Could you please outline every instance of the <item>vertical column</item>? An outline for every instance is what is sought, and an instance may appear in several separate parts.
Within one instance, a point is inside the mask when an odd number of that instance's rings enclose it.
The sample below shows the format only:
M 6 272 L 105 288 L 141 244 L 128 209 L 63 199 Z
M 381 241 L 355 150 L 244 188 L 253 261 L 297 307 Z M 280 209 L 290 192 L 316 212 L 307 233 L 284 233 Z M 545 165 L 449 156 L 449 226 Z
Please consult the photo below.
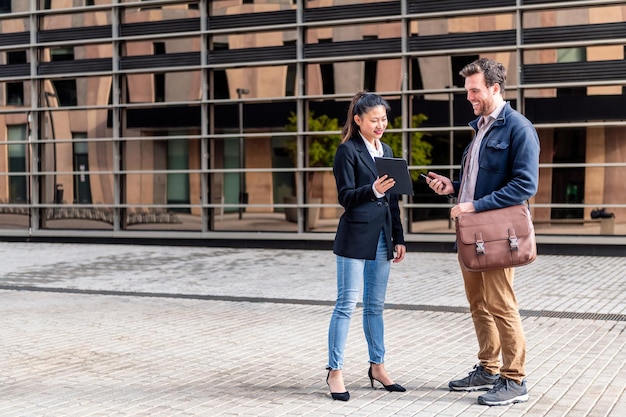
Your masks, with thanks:
M 305 148 L 304 143 L 305 138 L 302 133 L 305 127 L 305 123 L 308 117 L 308 108 L 305 104 L 302 96 L 307 94 L 306 88 L 305 65 L 303 53 L 305 40 L 305 27 L 303 26 L 305 2 L 304 0 L 297 0 L 297 29 L 296 52 L 297 60 L 296 77 L 297 81 L 296 102 L 297 119 L 296 134 L 297 147 L 296 150 L 296 166 L 295 181 L 296 203 L 299 205 L 304 202 L 304 186 L 306 179 L 305 173 L 302 171 L 304 158 L 304 152 Z M 297 210 L 297 227 L 298 233 L 304 232 L 305 226 L 304 221 L 303 210 Z
M 211 203 L 210 195 L 210 174 L 208 172 L 211 154 L 209 148 L 208 138 L 209 132 L 209 109 L 207 101 L 209 98 L 209 90 L 210 86 L 208 80 L 209 73 L 208 64 L 209 45 L 207 32 L 208 28 L 208 0 L 201 0 L 199 5 L 200 11 L 200 30 L 201 80 L 201 101 L 200 105 L 201 113 L 200 145 L 201 161 L 200 185 L 201 191 L 200 201 L 202 209 L 201 212 L 201 232 L 208 232 L 211 228 L 213 214 L 217 210 L 206 208 L 206 205 Z
M 36 208 L 40 202 L 41 184 L 42 178 L 38 175 L 39 171 L 40 157 L 41 150 L 38 142 L 40 138 L 39 134 L 40 124 L 39 112 L 40 102 L 40 87 L 41 83 L 36 79 L 38 63 L 37 38 L 38 24 L 39 20 L 36 14 L 34 13 L 37 9 L 37 0 L 30 0 L 30 6 L 29 23 L 30 29 L 29 53 L 30 67 L 30 75 L 29 79 L 30 89 L 30 98 L 31 108 L 27 117 L 27 133 L 29 142 L 30 162 L 30 169 L 31 173 L 30 180 L 30 225 L 31 233 L 40 229 L 42 218 L 40 208 Z
M 121 139 L 123 135 L 122 130 L 122 115 L 121 100 L 122 76 L 120 73 L 120 53 L 121 49 L 120 30 L 120 0 L 113 0 L 111 8 L 112 44 L 112 109 L 112 135 L 113 193 L 113 202 L 114 206 L 113 215 L 113 230 L 118 231 L 126 227 L 127 208 L 121 206 L 125 202 L 124 193 L 124 177 L 121 173 L 122 165 L 122 150 Z

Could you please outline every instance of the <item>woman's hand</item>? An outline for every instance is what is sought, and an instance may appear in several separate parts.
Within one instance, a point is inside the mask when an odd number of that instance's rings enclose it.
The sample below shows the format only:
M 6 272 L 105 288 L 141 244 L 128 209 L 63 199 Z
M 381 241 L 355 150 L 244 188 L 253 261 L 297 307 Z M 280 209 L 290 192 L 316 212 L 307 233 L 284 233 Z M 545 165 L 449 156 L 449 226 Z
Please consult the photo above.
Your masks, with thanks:
M 394 250 L 396 253 L 395 257 L 393 260 L 394 263 L 398 263 L 402 261 L 404 259 L 406 252 L 406 246 L 401 244 L 396 244 Z
M 386 174 L 381 177 L 378 177 L 373 184 L 374 188 L 378 193 L 383 194 L 394 186 L 396 182 L 393 178 L 389 178 L 387 174 Z

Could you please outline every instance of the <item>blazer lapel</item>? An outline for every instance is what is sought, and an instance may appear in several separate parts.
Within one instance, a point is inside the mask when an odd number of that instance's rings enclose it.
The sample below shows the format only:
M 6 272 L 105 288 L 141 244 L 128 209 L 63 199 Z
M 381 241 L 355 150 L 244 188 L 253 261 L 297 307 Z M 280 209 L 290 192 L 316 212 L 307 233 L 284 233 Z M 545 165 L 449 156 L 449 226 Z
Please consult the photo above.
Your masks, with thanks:
M 360 158 L 376 178 L 378 176 L 376 166 L 364 143 L 362 138 L 358 134 L 358 138 L 354 141 L 356 149 Z

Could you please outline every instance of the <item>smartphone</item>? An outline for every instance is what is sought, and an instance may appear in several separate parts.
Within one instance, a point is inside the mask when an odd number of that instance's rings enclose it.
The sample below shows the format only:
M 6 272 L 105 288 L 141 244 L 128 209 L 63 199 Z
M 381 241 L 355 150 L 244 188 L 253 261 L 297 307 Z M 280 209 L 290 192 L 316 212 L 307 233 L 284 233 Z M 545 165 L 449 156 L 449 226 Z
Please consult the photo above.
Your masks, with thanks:
M 419 175 L 424 178 L 426 180 L 430 180 L 431 178 L 426 175 L 422 173 Z

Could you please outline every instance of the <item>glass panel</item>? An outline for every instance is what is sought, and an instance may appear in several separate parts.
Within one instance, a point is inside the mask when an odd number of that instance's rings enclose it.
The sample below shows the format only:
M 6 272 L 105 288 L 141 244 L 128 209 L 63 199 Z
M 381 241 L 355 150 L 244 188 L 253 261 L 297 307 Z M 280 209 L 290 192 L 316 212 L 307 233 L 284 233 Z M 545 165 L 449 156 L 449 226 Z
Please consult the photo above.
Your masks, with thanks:
M 41 29 L 44 30 L 62 29 L 69 28 L 92 27 L 108 25 L 110 24 L 110 12 L 105 10 L 101 10 L 99 11 L 77 12 L 69 14 L 42 15 Z
M 335 152 L 341 141 L 339 119 L 322 113 L 322 106 L 317 110 L 311 110 L 303 129 L 317 134 L 305 136 L 304 148 L 305 154 L 304 163 L 305 167 L 324 168 L 320 170 L 305 173 L 306 182 L 303 189 L 305 198 L 304 203 L 311 207 L 303 207 L 299 214 L 303 215 L 305 230 L 310 231 L 327 232 L 336 230 L 339 215 L 336 186 L 332 170 Z M 297 148 L 295 137 L 284 144 L 295 166 L 295 159 Z M 290 123 L 285 127 L 290 131 L 297 131 L 297 118 L 294 113 L 290 118 Z M 296 203 L 296 192 L 298 185 L 292 191 L 293 195 L 285 200 Z M 324 207 L 324 205 L 330 205 L 335 207 Z M 345 115 L 341 118 L 345 119 Z
M 294 174 L 289 172 L 272 172 L 272 168 L 290 168 L 294 166 L 293 159 L 287 148 L 288 138 L 273 138 L 269 132 L 266 136 L 246 137 L 242 140 L 237 136 L 211 140 L 211 168 L 220 171 L 210 174 L 211 204 L 215 205 L 212 229 L 217 230 L 235 230 L 272 231 L 297 230 L 297 224 L 289 222 L 288 209 L 274 207 L 274 205 L 292 204 L 288 198 L 292 195 L 295 188 Z M 246 172 L 241 171 L 242 164 L 244 169 L 254 169 Z M 240 152 L 242 145 L 244 153 Z
M 27 173 L 28 171 L 28 160 L 26 136 L 26 124 L 20 125 L 11 125 L 7 126 L 7 132 L 8 146 L 2 148 L 2 153 L 6 155 L 7 165 L 7 171 L 11 174 L 8 178 L 8 190 L 3 191 L 4 196 L 3 201 L 10 204 L 25 204 L 29 202 L 28 179 Z
M 186 212 L 181 212 L 177 209 L 172 209 L 165 207 L 141 206 L 132 206 L 126 210 L 126 220 L 125 229 L 135 231 L 142 230 L 179 231 L 201 231 L 201 218 L 198 211 L 197 215 L 189 210 Z
M 28 17 L 14 18 L 10 18 L 10 14 L 5 15 L 0 13 L 0 33 L 4 34 L 13 33 L 28 32 L 30 29 L 30 22 Z M 30 4 L 27 2 L 20 2 L 12 1 L 13 10 L 12 11 L 13 13 L 29 11 Z
M 164 14 L 170 11 L 175 11 L 171 14 L 177 14 L 181 10 L 189 10 L 196 11 L 199 9 L 198 0 L 191 0 L 185 3 L 177 2 L 173 4 L 158 4 L 152 5 L 148 4 L 153 0 L 120 0 L 120 3 L 136 3 L 139 1 L 143 1 L 145 5 L 135 8 L 134 6 L 127 9 L 127 14 L 144 14 L 147 21 L 152 20 L 148 13 L 157 10 L 162 10 Z M 159 20 L 157 17 L 152 17 L 152 19 Z M 209 5 L 212 1 L 214 0 L 209 0 Z
M 284 137 L 273 137 L 271 142 L 272 152 L 272 168 L 290 170 L 292 171 L 278 171 L 272 173 L 272 191 L 274 204 L 279 204 L 288 203 L 288 200 L 292 201 L 296 194 L 296 178 L 294 169 L 296 165 L 296 141 L 295 137 Z M 286 212 L 287 208 L 275 207 L 274 212 Z
M 626 108 L 624 104 L 623 86 L 615 85 L 598 86 L 588 87 L 575 85 L 570 87 L 565 87 L 525 90 L 527 97 L 524 101 L 526 116 L 535 123 L 563 123 L 614 120 L 626 120 Z
M 322 7 L 326 7 L 338 2 L 331 2 L 320 0 L 311 0 L 306 2 L 306 8 L 310 8 L 313 9 Z M 352 4 L 359 4 L 376 3 L 382 0 L 344 0 L 340 2 L 341 5 Z M 366 7 L 368 6 L 363 6 Z
M 26 115 L 22 114 L 14 114 L 3 117 L 4 123 L 10 121 L 17 124 L 5 125 L 7 138 L 0 148 L 0 160 L 6 161 L 5 173 L 0 174 L 0 229 L 7 229 L 26 228 L 30 227 L 28 203 L 30 203 L 29 186 L 30 175 L 29 170 Z
M 38 114 L 40 127 L 41 170 L 50 175 L 44 175 L 41 179 L 42 185 L 41 201 L 45 204 L 113 204 L 113 182 L 111 178 L 113 167 L 113 146 L 110 141 L 111 133 L 107 125 L 107 109 L 75 110 L 68 110 L 52 107 Z M 56 101 L 55 97 L 50 97 L 49 104 Z
M 200 175 L 197 171 L 200 167 L 200 143 L 198 139 L 185 139 L 186 132 L 174 132 L 165 133 L 154 139 L 136 140 L 123 143 L 123 154 L 128 156 L 124 161 L 124 170 L 128 173 L 123 176 L 125 194 L 124 201 L 131 206 L 127 214 L 128 219 L 127 228 L 146 230 L 202 230 L 200 200 Z M 177 137 L 169 140 L 168 136 Z
M 248 4 L 244 1 L 222 0 L 213 0 L 208 1 L 209 15 L 211 16 L 228 14 L 229 15 L 257 12 L 263 12 L 284 10 L 290 7 L 292 8 L 296 8 L 296 6 L 292 0 L 290 0 L 279 2 L 247 2 Z M 309 0 L 306 7 L 310 7 L 309 4 L 318 2 L 318 0 L 312 1 Z
M 167 199 L 168 203 L 179 204 L 190 204 L 189 188 L 189 172 L 183 172 L 189 170 L 189 150 L 187 140 L 169 140 L 167 143 L 167 167 L 168 171 L 167 178 Z M 186 209 L 178 209 L 182 212 L 186 212 L 191 211 Z M 173 171 L 184 171 L 182 172 L 171 172 Z
M 140 57 L 153 56 L 157 57 L 169 54 L 179 54 L 189 52 L 199 52 L 201 48 L 200 39 L 197 35 L 193 37 L 171 38 L 163 39 L 155 39 L 131 41 L 124 42 L 123 57 Z M 149 66 L 145 67 L 150 70 L 154 68 Z
M 0 94 L 4 93 L 4 98 L 0 100 L 0 102 L 4 102 L 5 105 L 20 106 L 30 106 L 30 95 L 25 92 L 25 88 L 29 84 L 22 82 L 8 82 L 6 83 L 1 83 L 3 87 L 0 87 Z
M 308 183 L 308 191 L 305 199 L 305 203 L 311 206 L 304 209 L 306 230 L 314 232 L 335 232 L 337 227 L 339 218 L 344 210 L 338 203 L 338 198 L 335 179 L 332 170 L 308 172 L 306 176 Z
M 54 196 L 46 199 L 42 202 L 47 206 L 41 210 L 42 229 L 79 229 L 108 230 L 113 228 L 114 215 L 112 190 L 113 178 L 112 174 L 100 174 L 93 172 L 73 172 L 61 173 L 40 176 L 40 184 L 44 196 Z M 73 182 L 75 175 L 85 174 L 89 181 L 93 205 L 77 205 L 75 188 Z
M 608 128 L 605 142 L 605 146 L 607 150 L 607 158 L 606 162 L 621 164 L 616 166 L 593 168 L 586 168 L 585 173 L 585 202 L 588 204 L 598 204 L 594 207 L 589 207 L 585 209 L 585 219 L 592 219 L 592 210 L 605 208 L 606 214 L 613 216 L 611 221 L 615 223 L 614 234 L 626 235 L 626 224 L 623 220 L 626 216 L 626 207 L 605 207 L 605 205 L 611 204 L 622 205 L 626 205 L 626 182 L 622 179 L 626 178 L 626 164 L 623 158 L 619 159 L 617 150 L 621 149 L 622 156 L 625 147 L 623 137 L 626 132 L 626 128 Z M 598 187 L 602 194 L 598 196 L 598 190 L 594 189 L 598 184 L 602 185 Z M 588 136 L 588 147 L 593 139 Z
M 523 18 L 523 25 L 525 29 L 544 27 L 554 27 L 576 25 L 585 25 L 591 23 L 597 24 L 602 23 L 619 23 L 623 22 L 623 5 L 614 5 L 591 7 L 579 7 L 564 9 L 555 9 L 548 11 L 526 11 L 522 14 Z
M 13 184 L 16 182 L 26 185 L 28 177 L 24 175 L 16 175 L 18 174 L 8 175 L 5 173 L 0 173 L 0 229 L 25 229 L 30 227 L 29 208 L 25 205 L 28 201 L 12 201 L 10 196 L 11 190 L 15 189 Z M 0 153 L 6 156 L 7 150 L 7 146 L 0 146 Z M 16 145 L 8 145 L 11 146 L 18 146 Z
M 523 57 L 525 65 L 557 63 L 595 61 L 616 60 L 620 60 L 624 59 L 624 49 L 623 45 L 615 45 L 613 46 L 579 47 L 575 48 L 551 48 L 527 50 L 523 51 Z
M 124 75 L 126 80 L 127 96 L 127 103 L 134 103 L 175 102 L 196 101 L 201 100 L 201 90 L 202 76 L 200 71 L 192 71 L 174 72 L 172 71 L 163 73 L 129 74 Z
M 258 66 L 239 66 L 233 64 L 231 68 L 221 69 L 216 69 L 210 72 L 209 82 L 212 87 L 209 92 L 214 99 L 234 99 L 240 96 L 244 98 L 262 98 L 289 97 L 294 95 L 297 88 L 295 78 L 295 64 Z M 220 49 L 228 49 L 227 43 L 213 46 L 217 54 Z M 246 58 L 242 57 L 242 62 L 249 63 Z M 259 51 L 261 59 L 264 54 Z M 264 47 L 262 45 L 248 47 Z
M 478 33 L 484 31 L 494 31 L 515 29 L 515 15 L 512 13 L 504 13 L 500 14 L 494 14 L 458 16 L 447 18 L 429 18 L 410 21 L 410 36 L 428 36 L 443 35 L 457 33 Z M 451 49 L 452 45 L 445 45 L 446 48 Z
M 454 164 L 459 164 L 462 152 L 471 139 L 470 132 L 460 131 L 416 131 L 412 133 L 412 164 L 419 167 L 411 172 L 414 183 L 414 195 L 409 197 L 409 203 L 417 206 L 407 208 L 409 217 L 409 231 L 413 233 L 450 233 L 449 214 L 449 198 L 445 196 L 439 196 L 430 189 L 425 181 L 419 177 L 419 173 L 425 173 L 431 170 L 454 179 L 458 178 L 458 169 L 454 169 Z M 419 127 L 424 119 L 424 112 L 414 116 L 413 124 Z
M 91 44 L 89 45 L 79 45 L 58 47 L 42 48 L 41 62 L 59 62 L 77 60 L 75 61 L 102 58 L 112 58 L 112 46 L 109 44 Z
M 12 12 L 11 1 L 9 0 L 2 0 L 4 1 L 0 1 L 0 13 L 10 13 Z
M 306 79 L 306 94 L 312 95 L 331 94 L 347 94 L 351 96 L 355 91 L 363 90 L 380 92 L 391 91 L 397 91 L 401 90 L 402 72 L 402 61 L 398 59 L 383 59 L 377 60 L 350 61 L 346 62 L 312 63 L 305 65 Z
M 0 93 L 0 104 L 19 106 L 27 106 L 30 102 L 30 84 L 20 80 L 10 81 L 1 84 Z M 27 75 L 29 72 L 27 55 L 27 51 L 23 50 L 18 50 L 14 51 L 8 51 L 2 54 L 2 58 L 4 63 L 15 68 L 23 74 Z
M 87 139 L 87 134 L 83 132 L 73 132 L 73 138 L 78 140 L 73 141 L 73 170 L 80 173 L 75 175 L 74 176 L 74 201 L 79 204 L 92 204 L 92 197 L 89 173 L 89 149 L 88 142 L 80 141 L 80 139 Z
M 411 58 L 410 77 L 412 89 L 417 90 L 445 90 L 454 88 L 463 89 L 465 80 L 459 75 L 459 71 L 466 65 L 481 57 L 493 58 L 503 63 L 507 69 L 507 86 L 512 86 L 518 84 L 517 60 L 515 54 L 508 52 L 493 52 L 495 53 L 457 55 L 451 56 L 428 56 Z M 424 95 L 422 99 L 448 104 L 450 94 L 437 92 Z M 453 92 L 455 99 L 465 100 L 465 92 Z M 506 90 L 507 97 L 515 97 L 511 90 Z M 440 112 L 447 113 L 448 109 L 443 106 Z
M 61 106 L 60 98 L 56 93 L 46 92 L 42 104 L 43 109 L 41 115 L 45 119 L 43 123 L 46 130 L 44 137 L 60 139 L 72 139 L 72 132 L 85 132 L 88 138 L 111 138 L 109 115 L 108 109 L 66 109 Z M 90 105 L 95 106 L 99 103 L 97 97 L 107 98 L 110 90 L 110 77 L 93 77 L 88 79 L 82 78 L 76 79 L 76 99 L 79 105 Z

